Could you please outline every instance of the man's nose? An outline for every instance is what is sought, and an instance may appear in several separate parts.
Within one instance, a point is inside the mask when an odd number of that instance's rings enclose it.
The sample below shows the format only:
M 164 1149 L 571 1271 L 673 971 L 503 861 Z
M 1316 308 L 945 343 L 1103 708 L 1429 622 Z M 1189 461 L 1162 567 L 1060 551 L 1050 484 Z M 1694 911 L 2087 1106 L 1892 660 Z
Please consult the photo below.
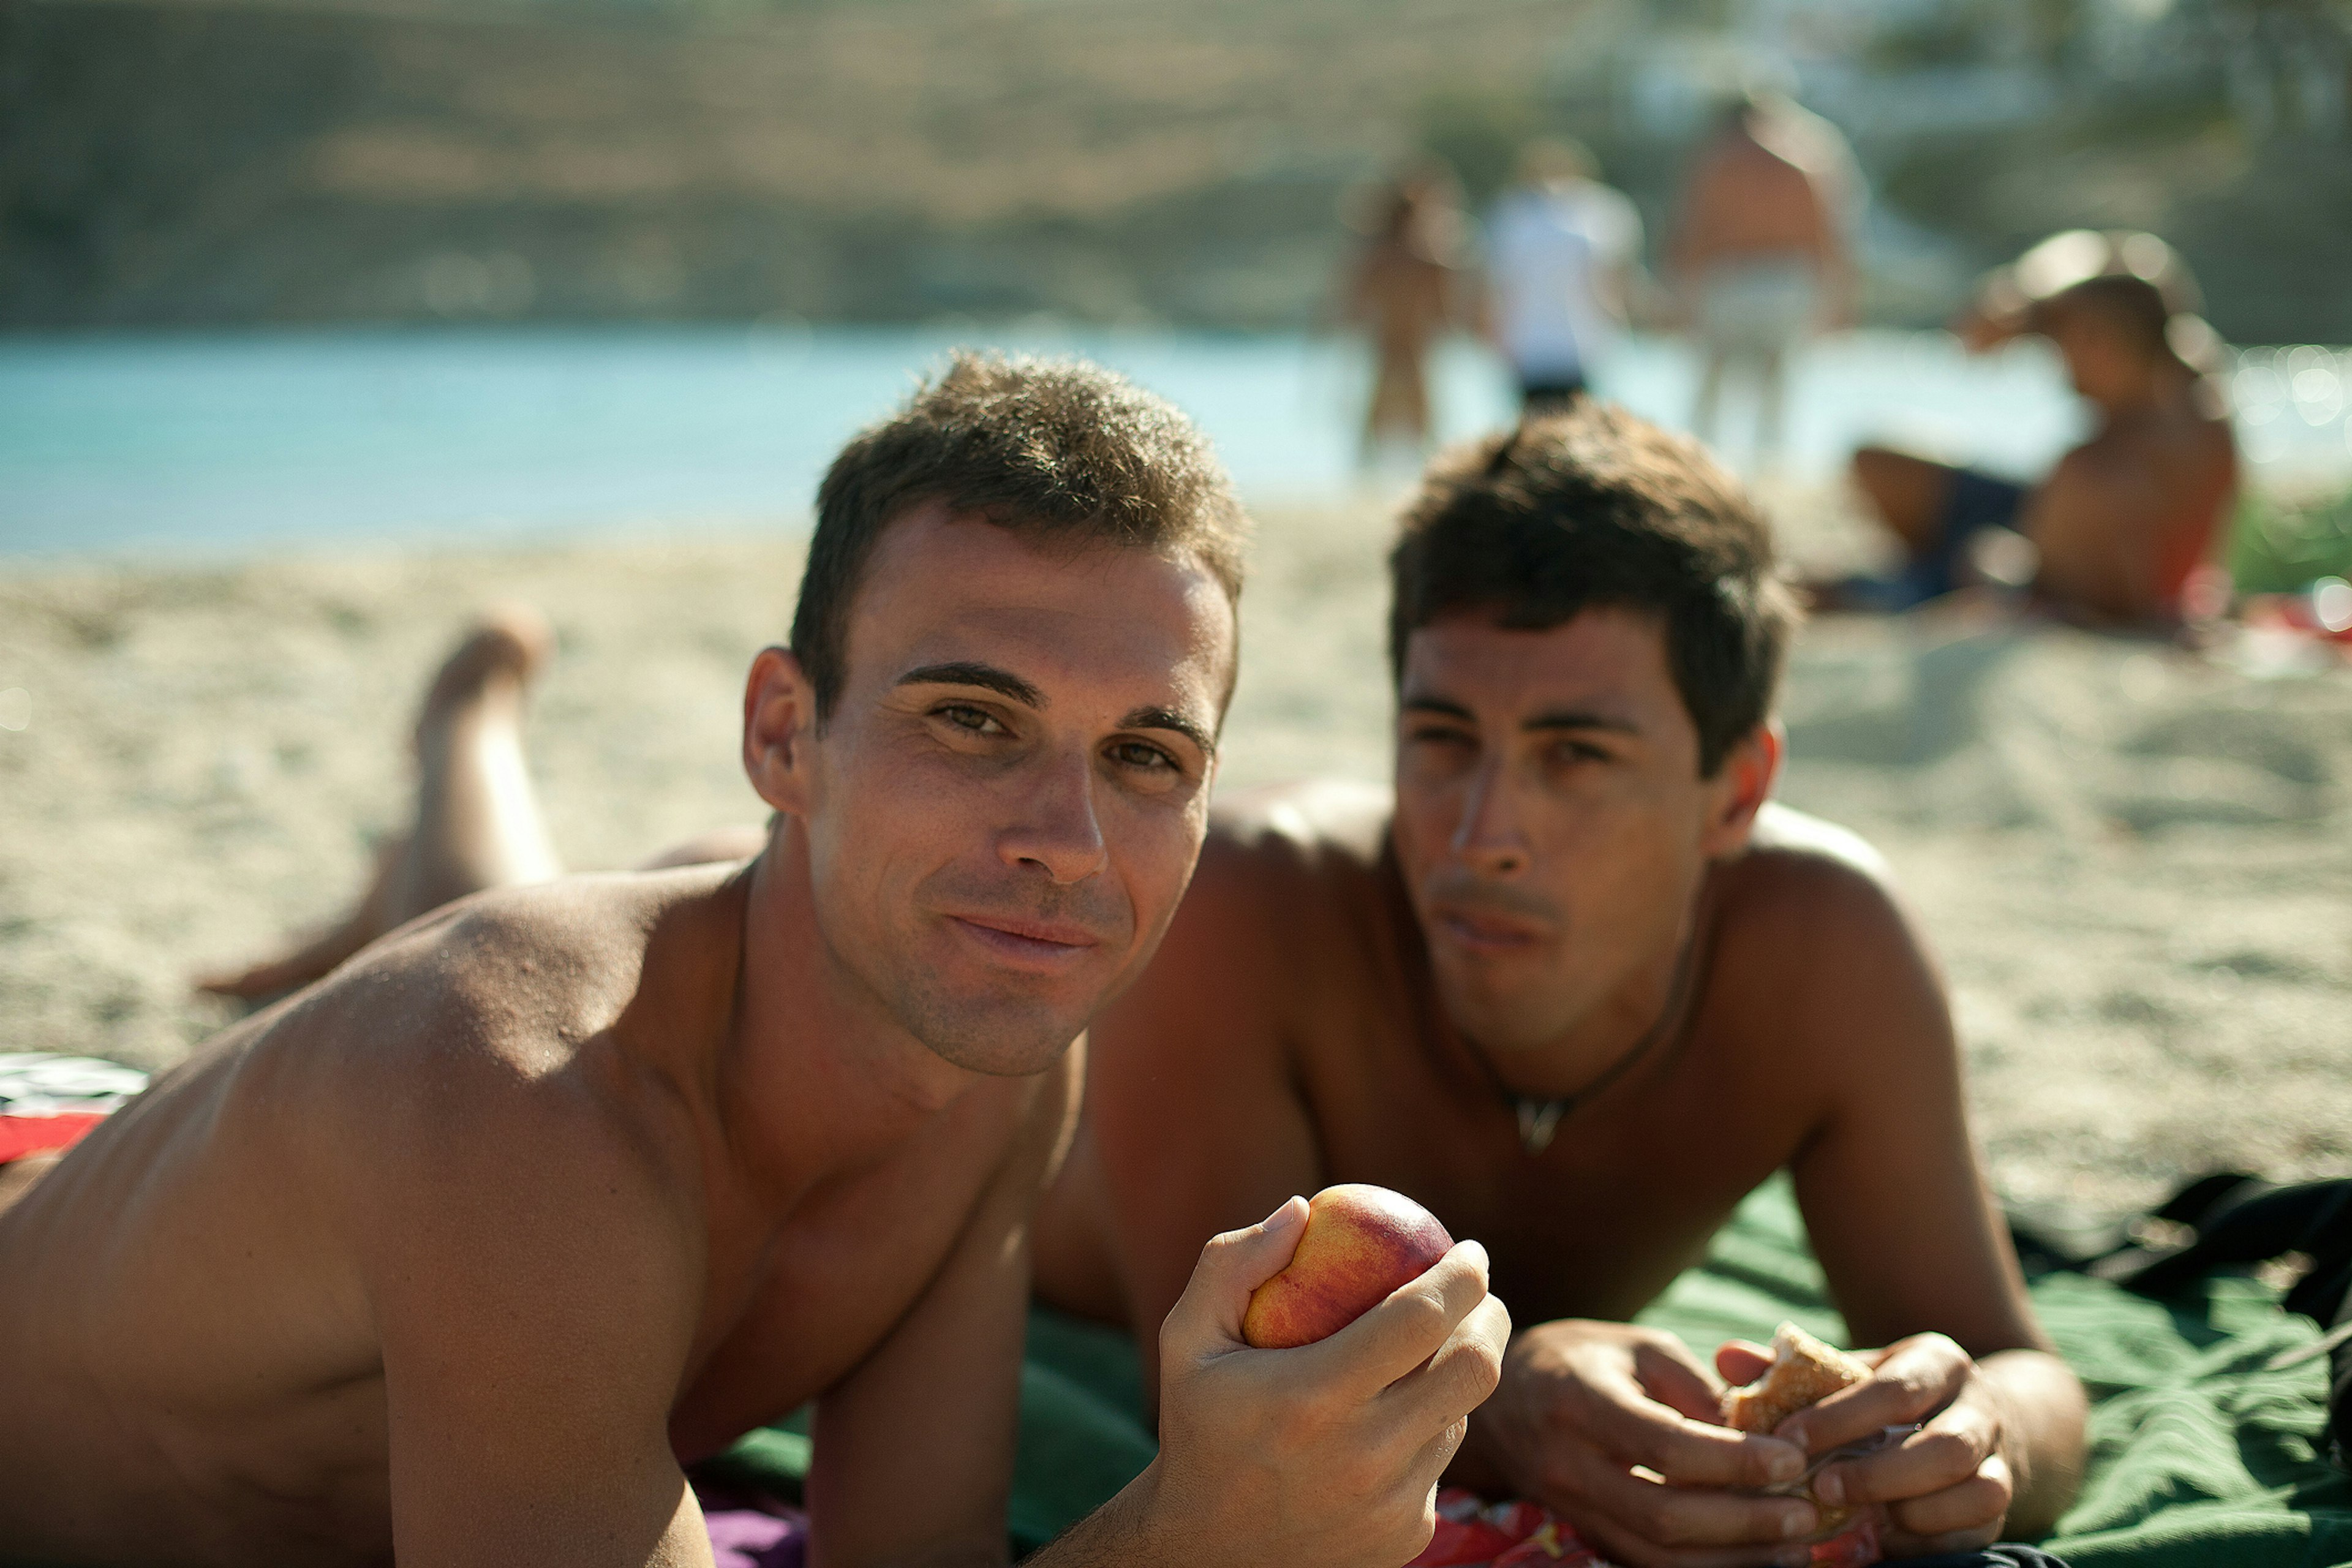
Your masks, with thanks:
M 1484 761 L 1469 780 L 1462 801 L 1461 815 L 1450 847 L 1454 857 L 1484 875 L 1510 876 L 1525 869 L 1531 861 L 1531 851 L 1519 821 L 1515 795 L 1499 758 L 1492 758 Z
M 1079 755 L 1047 758 L 1028 775 L 1016 820 L 999 836 L 999 853 L 1008 866 L 1038 866 L 1057 885 L 1071 885 L 1106 869 L 1108 856 L 1095 802 L 1096 777 L 1090 756 Z

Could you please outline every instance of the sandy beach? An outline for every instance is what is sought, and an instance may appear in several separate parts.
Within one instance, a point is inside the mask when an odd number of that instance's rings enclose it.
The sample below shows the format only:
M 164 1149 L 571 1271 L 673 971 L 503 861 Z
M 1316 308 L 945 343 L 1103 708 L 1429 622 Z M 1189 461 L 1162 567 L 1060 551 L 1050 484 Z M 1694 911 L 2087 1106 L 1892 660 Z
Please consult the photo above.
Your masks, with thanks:
M 2118 1209 L 2148 1202 L 2179 1176 L 2226 1164 L 2291 1177 L 2352 1167 L 2352 672 L 2261 680 L 2161 645 L 1952 620 L 1814 625 L 1799 644 L 1783 704 L 1792 756 L 1781 796 L 1861 831 L 1885 852 L 1951 979 L 1979 1126 L 1996 1182 L 2011 1194 Z M 799 564 L 798 537 L 784 530 L 590 542 L 513 552 L 299 559 L 226 570 L 11 565 L 0 584 L 0 688 L 31 694 L 24 728 L 0 728 L 0 1050 L 87 1051 L 152 1068 L 169 1064 L 233 1015 L 187 989 L 195 969 L 260 953 L 335 910 L 361 879 L 369 841 L 407 809 L 406 724 L 422 680 L 477 606 L 504 597 L 539 605 L 558 626 L 561 653 L 535 698 L 529 745 L 555 844 L 575 868 L 619 867 L 698 830 L 758 815 L 734 759 L 740 679 L 752 652 L 784 630 Z M 1226 737 L 1225 787 L 1322 772 L 1381 780 L 1388 763 L 1380 504 L 1264 514 L 1244 617 L 1244 670 Z M 1782 500 L 1797 553 L 1829 560 L 1853 547 L 1819 506 Z

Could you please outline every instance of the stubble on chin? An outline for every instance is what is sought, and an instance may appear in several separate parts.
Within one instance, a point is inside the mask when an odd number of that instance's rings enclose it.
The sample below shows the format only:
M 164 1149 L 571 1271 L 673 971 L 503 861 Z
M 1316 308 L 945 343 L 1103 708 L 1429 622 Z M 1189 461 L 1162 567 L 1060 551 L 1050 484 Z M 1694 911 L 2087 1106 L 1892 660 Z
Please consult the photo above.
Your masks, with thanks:
M 938 1000 L 921 1007 L 909 1023 L 910 1031 L 929 1050 L 952 1065 L 987 1076 L 1013 1078 L 1034 1076 L 1053 1068 L 1084 1030 L 1084 1022 L 1072 1025 L 1056 1012 L 1035 1007 Z

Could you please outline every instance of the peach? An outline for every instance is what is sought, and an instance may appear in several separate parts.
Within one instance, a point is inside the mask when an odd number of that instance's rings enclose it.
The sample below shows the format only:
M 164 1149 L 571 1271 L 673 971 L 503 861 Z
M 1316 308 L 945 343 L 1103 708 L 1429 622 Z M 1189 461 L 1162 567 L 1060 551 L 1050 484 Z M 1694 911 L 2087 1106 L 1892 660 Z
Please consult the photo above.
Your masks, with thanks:
M 1339 1331 L 1440 1260 L 1454 1244 L 1444 1227 L 1423 1206 L 1389 1189 L 1365 1184 L 1342 1184 L 1324 1189 L 1310 1200 L 1307 1218 L 1290 1264 L 1254 1291 L 1243 1320 L 1245 1342 L 1255 1348 L 1286 1348 L 1310 1343 Z

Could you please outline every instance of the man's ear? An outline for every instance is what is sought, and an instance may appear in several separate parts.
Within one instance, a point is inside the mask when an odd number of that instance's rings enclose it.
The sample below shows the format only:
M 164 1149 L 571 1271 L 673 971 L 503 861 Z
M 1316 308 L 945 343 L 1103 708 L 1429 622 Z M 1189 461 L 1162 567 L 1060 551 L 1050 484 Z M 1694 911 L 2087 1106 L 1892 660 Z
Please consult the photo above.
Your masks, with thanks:
M 814 689 L 797 657 L 784 647 L 772 646 L 760 652 L 750 670 L 743 702 L 742 758 L 747 776 L 761 798 L 774 810 L 804 816 L 813 804 L 816 711 Z
M 1734 854 L 1747 845 L 1759 812 L 1769 798 L 1784 756 L 1785 731 L 1776 718 L 1759 725 L 1727 752 L 1714 780 L 1708 818 L 1702 837 L 1702 852 L 1711 859 Z

